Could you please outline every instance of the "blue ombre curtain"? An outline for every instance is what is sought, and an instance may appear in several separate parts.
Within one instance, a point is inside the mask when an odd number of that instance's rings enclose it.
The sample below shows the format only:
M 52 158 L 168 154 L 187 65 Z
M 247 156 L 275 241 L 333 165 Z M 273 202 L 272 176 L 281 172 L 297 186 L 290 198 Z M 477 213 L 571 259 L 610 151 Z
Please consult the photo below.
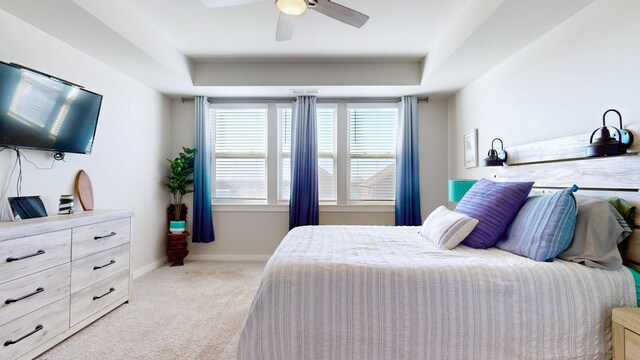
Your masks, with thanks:
M 289 230 L 299 226 L 319 224 L 319 201 L 318 178 L 318 157 L 316 96 L 300 96 L 295 100 L 292 125 L 291 174 L 290 200 L 289 211 Z
M 194 167 L 193 222 L 192 233 L 192 242 L 207 243 L 214 241 L 215 237 L 212 220 L 211 197 L 211 147 L 210 112 L 208 98 L 198 95 L 195 99 L 195 147 L 197 151 L 195 156 Z
M 403 96 L 401 100 L 401 111 L 397 131 L 396 178 L 395 221 L 396 226 L 416 226 L 421 225 L 420 194 L 419 161 L 418 118 L 418 99 L 414 96 Z

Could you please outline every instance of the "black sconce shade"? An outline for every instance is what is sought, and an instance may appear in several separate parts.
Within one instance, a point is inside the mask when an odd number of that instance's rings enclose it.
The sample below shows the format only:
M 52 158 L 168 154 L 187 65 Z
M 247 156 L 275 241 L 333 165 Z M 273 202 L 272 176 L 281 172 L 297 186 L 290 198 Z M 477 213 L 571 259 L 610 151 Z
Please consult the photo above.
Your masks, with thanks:
M 622 118 L 621 113 L 614 109 L 608 109 L 603 115 L 603 126 L 595 130 L 591 135 L 590 142 L 586 149 L 586 156 L 589 157 L 612 156 L 624 154 L 627 152 L 627 148 L 633 143 L 633 134 L 630 132 L 622 128 Z M 605 122 L 607 113 L 614 112 L 619 116 L 619 128 L 611 127 L 616 132 L 612 135 Z M 598 133 L 598 137 L 594 140 L 595 133 Z
M 504 148 L 502 140 L 498 138 L 493 139 L 491 144 L 491 148 L 488 153 L 488 157 L 483 160 L 483 166 L 487 167 L 488 166 L 502 166 L 507 159 L 507 154 Z M 501 147 L 500 153 L 494 147 L 494 143 L 496 140 L 500 141 Z

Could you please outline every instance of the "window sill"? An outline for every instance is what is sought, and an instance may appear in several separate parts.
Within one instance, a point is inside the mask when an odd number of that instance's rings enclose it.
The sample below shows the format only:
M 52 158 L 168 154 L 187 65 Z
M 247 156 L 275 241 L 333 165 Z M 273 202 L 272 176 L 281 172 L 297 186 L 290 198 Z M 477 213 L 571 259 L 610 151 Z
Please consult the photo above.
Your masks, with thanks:
M 388 204 L 366 204 L 332 205 L 320 204 L 320 212 L 331 213 L 390 213 L 395 212 L 395 206 Z M 215 212 L 289 212 L 289 205 L 277 204 L 279 205 L 257 204 L 212 204 L 212 211 Z
M 395 206 L 388 204 L 358 204 L 336 205 L 324 205 L 320 204 L 320 212 L 357 212 L 372 213 L 391 212 L 395 212 Z
M 237 204 L 212 204 L 212 208 L 213 212 L 289 212 L 289 205 L 280 205 L 258 204 Z

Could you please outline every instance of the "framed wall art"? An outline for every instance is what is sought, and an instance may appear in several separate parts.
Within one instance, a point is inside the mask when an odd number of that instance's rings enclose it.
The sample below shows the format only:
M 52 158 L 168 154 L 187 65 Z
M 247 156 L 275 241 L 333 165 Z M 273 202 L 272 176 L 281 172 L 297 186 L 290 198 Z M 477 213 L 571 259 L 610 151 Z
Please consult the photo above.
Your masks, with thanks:
M 467 132 L 463 134 L 464 154 L 464 162 L 465 168 L 472 168 L 478 166 L 478 159 L 477 152 L 478 154 L 477 145 L 477 128 Z

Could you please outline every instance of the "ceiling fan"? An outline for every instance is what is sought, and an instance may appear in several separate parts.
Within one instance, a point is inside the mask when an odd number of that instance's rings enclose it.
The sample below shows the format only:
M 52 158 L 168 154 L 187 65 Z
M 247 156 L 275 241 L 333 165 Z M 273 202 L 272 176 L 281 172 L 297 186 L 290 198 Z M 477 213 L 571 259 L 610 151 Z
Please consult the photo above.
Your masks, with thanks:
M 278 21 L 276 35 L 276 41 L 286 41 L 291 39 L 295 25 L 299 16 L 303 14 L 307 9 L 311 9 L 344 23 L 359 28 L 363 26 L 368 20 L 369 16 L 329 0 L 275 0 L 276 5 L 280 11 L 280 15 Z M 210 8 L 217 7 L 223 7 L 239 5 L 264 1 L 267 0 L 200 0 L 205 6 Z

